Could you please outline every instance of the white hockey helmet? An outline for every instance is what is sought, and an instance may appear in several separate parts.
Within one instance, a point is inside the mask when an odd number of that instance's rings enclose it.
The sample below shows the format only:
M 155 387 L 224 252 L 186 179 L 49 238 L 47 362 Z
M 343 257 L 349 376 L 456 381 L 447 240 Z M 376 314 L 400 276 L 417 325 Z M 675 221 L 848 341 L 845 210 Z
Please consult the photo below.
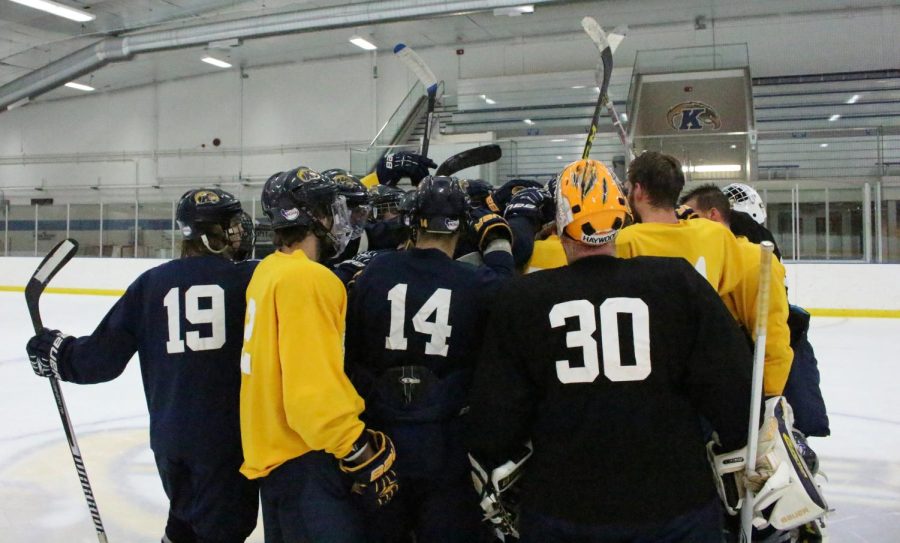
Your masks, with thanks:
M 757 192 L 751 187 L 745 184 L 739 183 L 732 183 L 722 189 L 723 193 L 727 196 L 731 203 L 732 209 L 749 214 L 757 223 L 764 224 L 766 219 L 766 209 L 765 204 Z

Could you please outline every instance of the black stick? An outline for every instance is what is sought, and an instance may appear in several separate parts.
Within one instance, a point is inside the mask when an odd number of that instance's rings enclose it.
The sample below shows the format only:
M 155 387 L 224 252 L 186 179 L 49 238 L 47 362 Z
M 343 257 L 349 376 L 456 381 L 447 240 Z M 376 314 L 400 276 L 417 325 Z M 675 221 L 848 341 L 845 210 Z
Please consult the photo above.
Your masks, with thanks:
M 450 157 L 443 162 L 438 168 L 435 173 L 436 176 L 450 176 L 457 172 L 467 168 L 493 162 L 499 160 L 502 155 L 502 151 L 499 145 L 493 144 L 487 145 L 465 150 Z
M 47 285 L 56 274 L 75 254 L 78 248 L 77 241 L 70 239 L 65 239 L 54 247 L 43 260 L 36 270 L 25 288 L 25 294 L 26 302 L 36 335 L 43 329 L 39 305 L 40 298 Z M 49 379 L 58 410 L 82 488 L 100 543 L 107 543 L 107 538 L 75 435 L 59 383 L 55 377 L 50 375 Z

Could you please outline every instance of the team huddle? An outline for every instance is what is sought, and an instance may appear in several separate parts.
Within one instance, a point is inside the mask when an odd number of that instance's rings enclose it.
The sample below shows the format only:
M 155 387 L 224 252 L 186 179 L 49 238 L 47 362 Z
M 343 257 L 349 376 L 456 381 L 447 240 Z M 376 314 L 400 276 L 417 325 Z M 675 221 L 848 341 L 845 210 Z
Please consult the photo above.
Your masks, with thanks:
M 190 190 L 179 201 L 175 216 L 184 236 L 180 257 L 141 274 L 90 335 L 77 338 L 45 328 L 27 343 L 34 373 L 76 383 L 97 383 L 115 379 L 138 353 L 150 419 L 150 443 L 170 508 L 162 542 L 242 543 L 256 527 L 260 503 L 266 543 L 333 542 L 737 542 L 737 517 L 749 488 L 755 541 L 823 541 L 826 504 L 814 478 L 819 465 L 804 437 L 830 434 L 813 351 L 806 338 L 810 315 L 788 304 L 783 264 L 771 265 L 760 427 L 754 470 L 747 470 L 747 424 L 751 409 L 752 344 L 756 337 L 761 241 L 773 238 L 763 226 L 765 208 L 750 187 L 705 185 L 685 192 L 681 164 L 671 156 L 646 151 L 632 162 L 623 184 L 598 160 L 573 161 L 548 183 L 515 179 L 496 189 L 484 181 L 429 175 L 433 161 L 411 153 L 388 154 L 364 180 L 338 169 L 317 172 L 303 166 L 270 176 L 260 198 L 273 235 L 274 253 L 253 261 L 253 225 L 234 196 L 220 189 Z M 407 192 L 396 186 L 403 177 L 414 186 Z

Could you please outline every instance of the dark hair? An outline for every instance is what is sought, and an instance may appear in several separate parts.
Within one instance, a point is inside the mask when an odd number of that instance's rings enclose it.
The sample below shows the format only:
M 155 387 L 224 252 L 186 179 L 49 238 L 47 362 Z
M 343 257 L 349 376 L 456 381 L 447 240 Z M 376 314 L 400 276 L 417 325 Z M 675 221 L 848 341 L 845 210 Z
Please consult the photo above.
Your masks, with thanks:
M 685 181 L 680 162 L 672 156 L 652 151 L 646 151 L 632 161 L 629 167 L 627 180 L 633 185 L 640 185 L 648 197 L 649 203 L 654 207 L 660 208 L 675 207 L 680 193 L 684 186 Z
M 278 229 L 273 231 L 273 244 L 276 248 L 287 247 L 304 240 L 310 232 L 309 226 L 301 226 L 297 225 Z
M 706 212 L 713 208 L 717 210 L 726 223 L 730 223 L 732 213 L 731 204 L 728 198 L 719 187 L 713 184 L 705 184 L 692 189 L 681 197 L 680 203 L 683 204 L 690 200 L 696 200 L 696 204 L 694 207 L 701 211 Z
M 196 236 L 192 239 L 183 239 L 181 245 L 181 257 L 212 255 L 216 254 L 208 249 L 202 241 L 201 236 L 205 235 L 210 245 L 217 250 L 229 244 L 226 234 L 220 225 L 209 223 L 196 223 L 194 226 Z

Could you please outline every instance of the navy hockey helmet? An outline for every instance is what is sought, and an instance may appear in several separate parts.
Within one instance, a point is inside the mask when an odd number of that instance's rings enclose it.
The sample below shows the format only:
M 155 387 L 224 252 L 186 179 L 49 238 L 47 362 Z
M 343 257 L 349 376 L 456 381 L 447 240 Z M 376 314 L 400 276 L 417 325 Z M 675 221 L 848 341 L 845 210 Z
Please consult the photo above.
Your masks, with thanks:
M 346 198 L 347 205 L 351 208 L 369 204 L 369 191 L 357 176 L 355 176 L 342 169 L 330 169 L 320 172 L 322 176 L 331 180 L 337 185 L 338 193 Z
M 399 213 L 399 209 L 400 203 L 405 193 L 403 190 L 393 186 L 380 184 L 371 188 L 369 192 L 372 209 L 372 219 L 376 221 L 384 220 L 386 214 L 392 213 L 395 214 Z
M 272 222 L 272 228 L 276 230 L 294 226 L 310 226 L 320 218 L 328 216 L 332 204 L 337 196 L 337 186 L 333 181 L 310 169 L 302 166 L 279 174 L 277 178 L 268 180 L 264 187 L 262 199 L 264 209 Z
M 456 178 L 441 176 L 426 176 L 416 188 L 413 210 L 414 224 L 428 233 L 451 234 L 460 230 L 460 226 L 464 223 L 469 204 L 467 194 Z
M 324 178 L 332 180 L 337 186 L 338 195 L 343 196 L 350 211 L 350 224 L 351 230 L 350 239 L 358 239 L 362 234 L 370 212 L 371 207 L 369 203 L 370 199 L 368 190 L 359 178 L 342 169 L 330 169 L 320 173 Z
M 263 200 L 267 202 L 267 215 L 271 221 L 273 230 L 277 230 L 297 226 L 309 227 L 313 234 L 331 244 L 336 252 L 340 253 L 346 247 L 351 235 L 350 217 L 345 198 L 338 194 L 338 188 L 335 182 L 308 168 L 302 166 L 282 173 L 264 187 Z M 324 221 L 332 218 L 330 229 Z
M 273 203 L 271 198 L 275 193 L 272 187 L 273 187 L 283 172 L 277 172 L 271 175 L 264 184 L 261 197 L 261 206 L 265 215 L 268 216 Z
M 176 221 L 186 240 L 200 239 L 207 231 L 202 225 L 220 225 L 225 232 L 229 229 L 233 218 L 242 213 L 241 202 L 230 193 L 217 188 L 190 190 L 184 193 L 179 200 L 176 210 Z

